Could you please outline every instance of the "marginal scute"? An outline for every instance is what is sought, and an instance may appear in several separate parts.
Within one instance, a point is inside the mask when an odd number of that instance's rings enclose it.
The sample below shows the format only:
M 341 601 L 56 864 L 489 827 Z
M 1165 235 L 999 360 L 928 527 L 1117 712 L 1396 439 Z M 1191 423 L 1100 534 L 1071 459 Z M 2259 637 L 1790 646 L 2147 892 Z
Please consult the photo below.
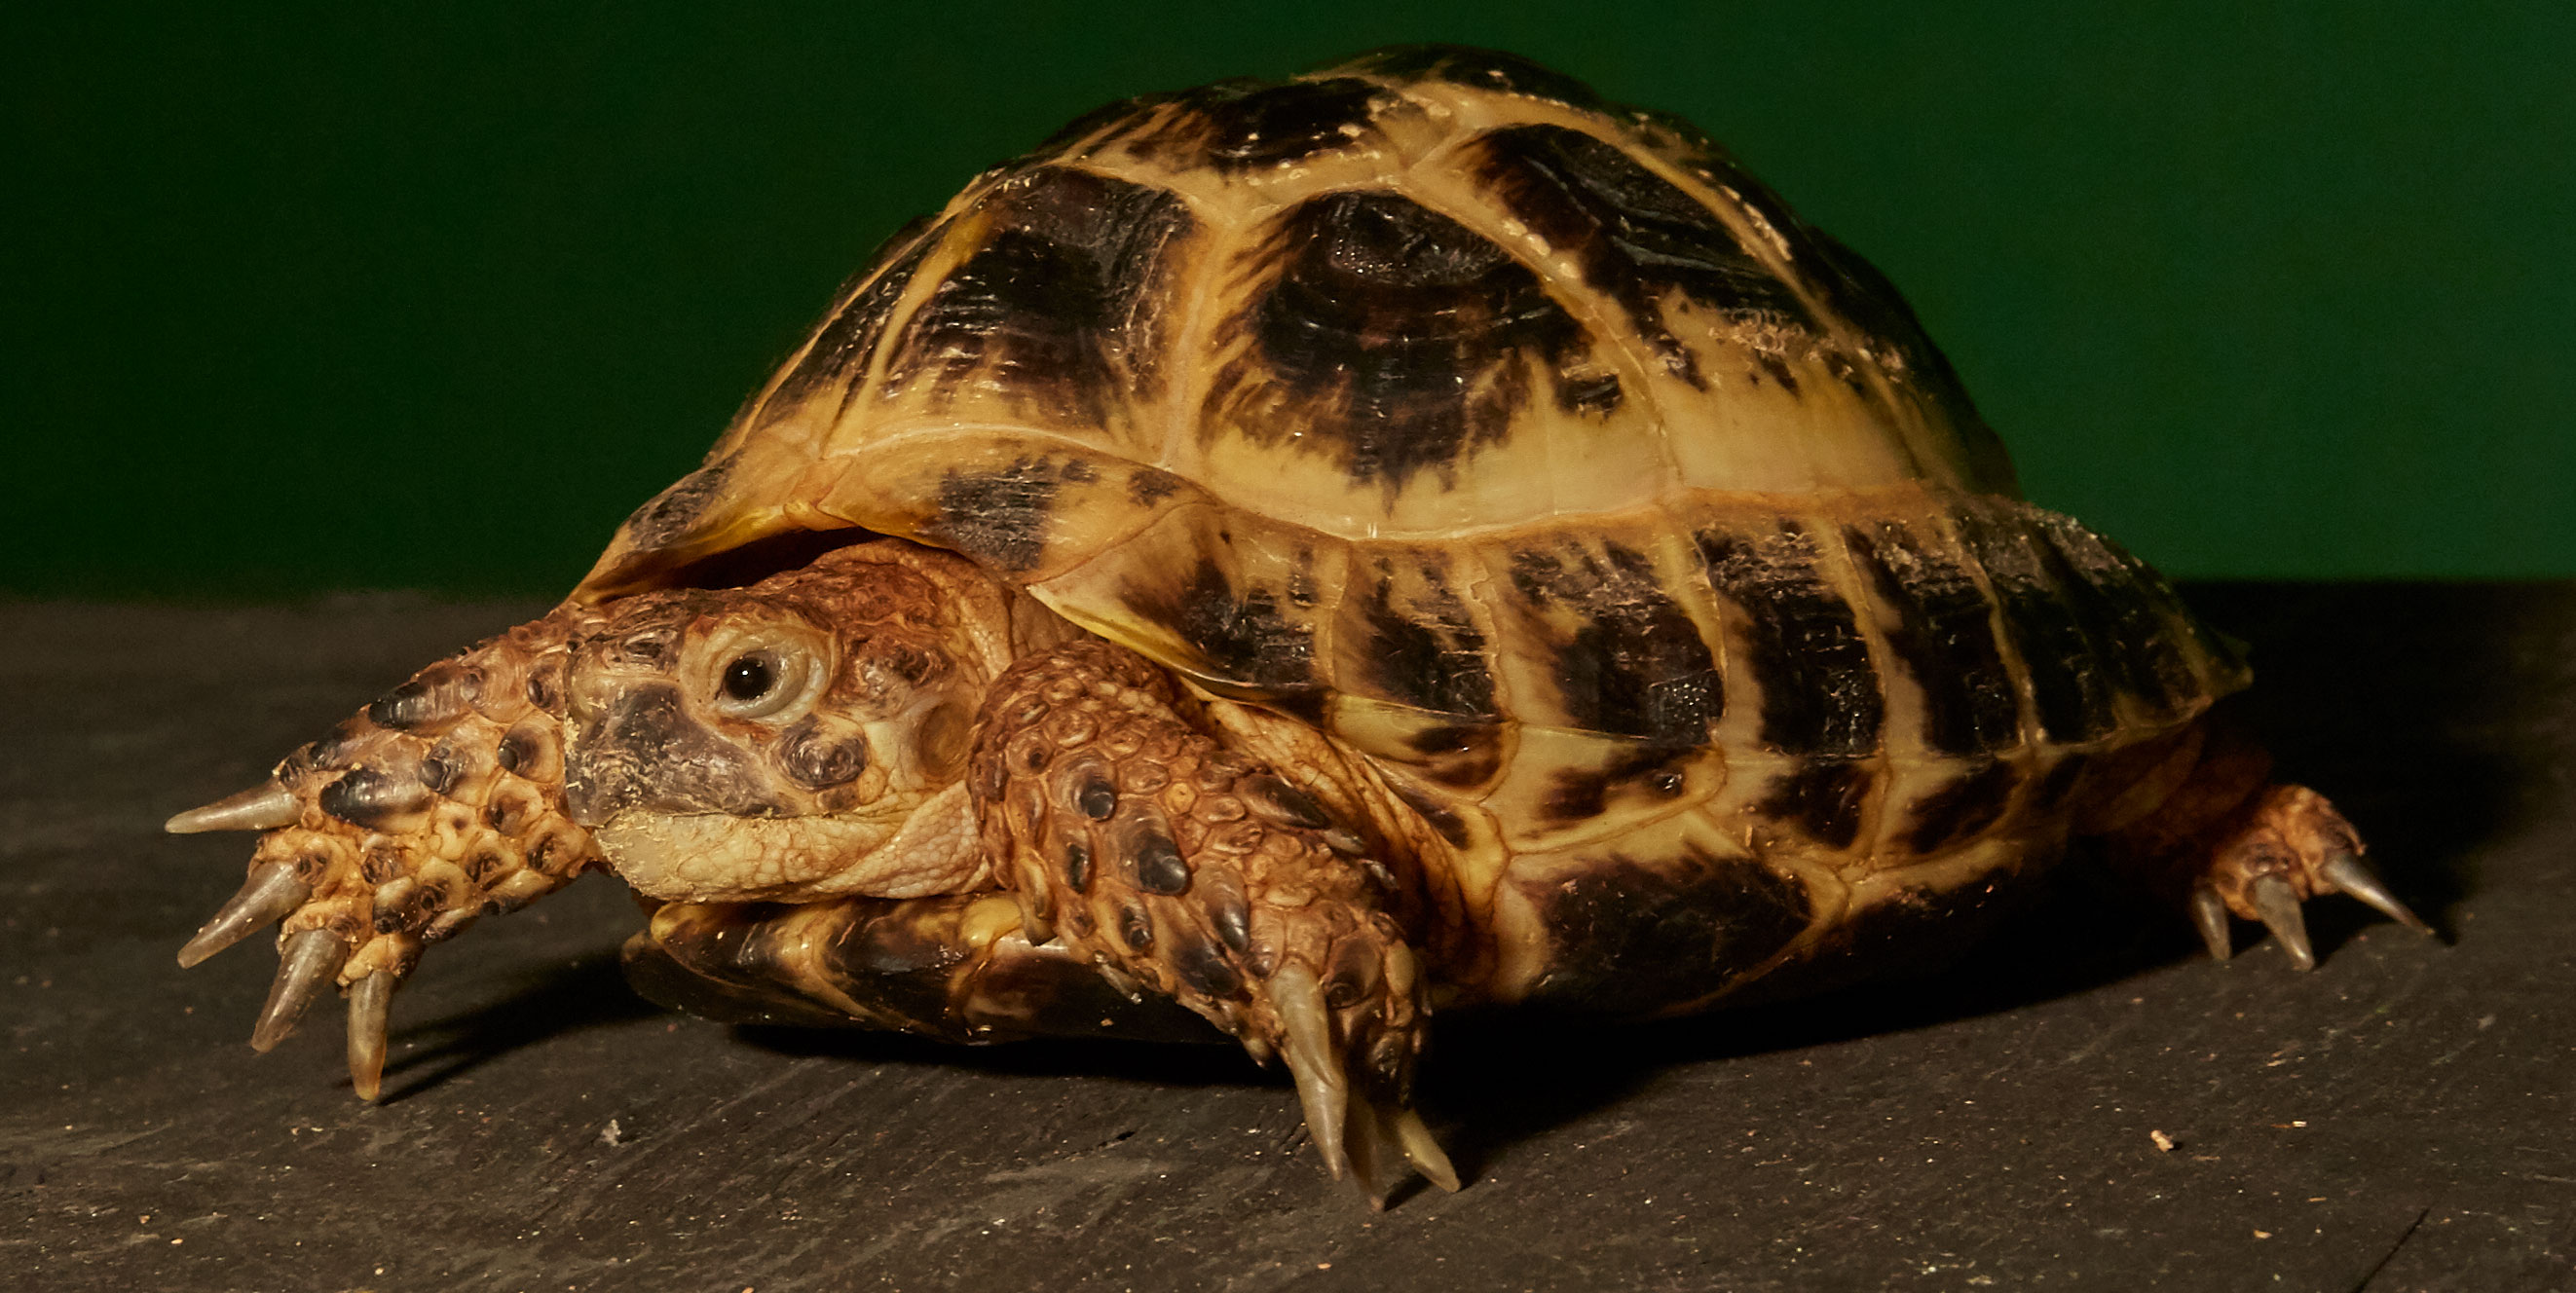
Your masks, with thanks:
M 2035 548 L 2023 515 L 1979 500 L 1961 500 L 1949 517 L 1966 549 L 1990 586 L 2028 682 L 2039 728 L 2047 739 L 2063 743 L 2083 742 L 2109 732 L 2118 722 L 2109 675 L 2095 662 L 2126 649 L 2118 642 L 2095 643 L 2078 617 L 2071 593 L 2040 549 Z
M 1573 728 L 1687 746 L 1706 741 L 1725 708 L 1724 686 L 1715 655 L 1697 625 L 1670 590 L 1670 572 L 1658 570 L 1647 553 L 1611 538 L 1593 542 L 1570 538 L 1560 542 L 1516 549 L 1508 559 L 1509 599 L 1531 629 L 1521 646 L 1541 653 L 1563 716 Z
M 1779 778 L 1759 810 L 1765 820 L 1789 824 L 1816 843 L 1835 851 L 1852 847 L 1863 827 L 1865 809 L 1875 778 L 1871 763 L 1846 758 L 1820 758 L 1801 763 Z
M 1994 635 L 1992 607 L 1962 560 L 1936 530 L 1897 518 L 1882 518 L 1846 528 L 1845 546 L 1870 589 L 1891 616 L 1881 626 L 1889 647 L 1923 697 L 1922 741 L 1933 751 L 1946 755 L 1986 755 L 2019 744 L 2019 699 Z
M 1395 554 L 1380 559 L 1373 577 L 1364 582 L 1364 591 L 1347 602 L 1360 622 L 1343 626 L 1343 657 L 1339 672 L 1352 692 L 1435 713 L 1490 719 L 1498 714 L 1494 677 L 1485 657 L 1490 646 L 1470 604 L 1460 595 L 1439 551 L 1427 548 L 1416 554 Z
M 1083 458 L 1062 459 L 1032 455 L 996 469 L 953 469 L 943 476 L 935 493 L 935 516 L 921 528 L 922 537 L 1008 571 L 1026 571 L 1037 565 L 1044 552 L 1060 480 L 1079 483 L 1092 479 L 1093 468 Z
M 1945 785 L 1910 806 L 1911 822 L 1906 844 L 1917 854 L 1931 854 L 1988 828 L 2003 816 L 2021 779 L 2013 764 L 2001 760 L 1968 767 Z
M 1543 974 L 1524 1000 L 1539 1007 L 1556 1004 L 1618 1016 L 1646 1016 L 1685 1007 L 1722 990 L 1778 953 L 1810 925 L 1806 894 L 1801 886 L 1754 859 L 1726 857 L 1692 846 L 1673 857 L 1647 860 L 1615 853 L 1587 860 L 1534 899 L 1556 937 Z
M 1765 531 L 1743 532 L 1727 527 L 1702 528 L 1695 537 L 1708 580 L 1741 618 L 1740 639 L 1762 695 L 1761 739 L 1780 752 L 1851 757 L 1879 749 L 1885 705 L 1878 675 L 1852 606 L 1825 576 L 1815 535 L 1794 518 L 1783 517 Z

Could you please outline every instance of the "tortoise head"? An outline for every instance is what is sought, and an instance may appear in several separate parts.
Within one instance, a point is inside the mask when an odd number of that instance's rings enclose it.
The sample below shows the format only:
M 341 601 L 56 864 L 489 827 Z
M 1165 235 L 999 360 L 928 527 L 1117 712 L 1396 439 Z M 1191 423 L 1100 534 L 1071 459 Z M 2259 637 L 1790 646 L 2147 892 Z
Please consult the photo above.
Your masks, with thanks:
M 984 688 L 1011 658 L 1010 595 L 961 559 L 896 542 L 871 542 L 834 550 L 806 566 L 741 589 L 651 591 L 612 602 L 569 650 L 564 699 L 566 815 L 591 831 L 613 869 L 643 893 L 674 900 L 794 899 L 844 893 L 903 898 L 976 887 L 985 872 L 962 777 Z

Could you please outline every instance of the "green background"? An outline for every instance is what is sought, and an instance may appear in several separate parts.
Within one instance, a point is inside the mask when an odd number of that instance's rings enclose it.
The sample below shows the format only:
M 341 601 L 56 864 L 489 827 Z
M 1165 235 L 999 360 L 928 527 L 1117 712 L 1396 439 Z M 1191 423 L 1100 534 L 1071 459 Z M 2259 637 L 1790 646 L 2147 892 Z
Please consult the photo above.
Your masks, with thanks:
M 1687 114 L 1903 286 L 2018 457 L 2028 490 L 2183 576 L 2523 576 L 2576 574 L 2576 328 L 2576 5 L 2190 3 L 2081 14 L 2069 6 L 1286 3 L 1176 7 L 395 5 L 341 2 L 319 7 L 12 8 L 0 27 L 0 94 L 6 115 L 0 590 L 51 596 L 268 596 L 356 586 L 555 593 L 579 575 L 623 513 L 685 470 L 868 250 L 900 222 L 1102 100 L 1236 74 L 1278 74 L 1379 43 L 1436 38 L 1514 48 L 1589 80 L 1612 97 Z

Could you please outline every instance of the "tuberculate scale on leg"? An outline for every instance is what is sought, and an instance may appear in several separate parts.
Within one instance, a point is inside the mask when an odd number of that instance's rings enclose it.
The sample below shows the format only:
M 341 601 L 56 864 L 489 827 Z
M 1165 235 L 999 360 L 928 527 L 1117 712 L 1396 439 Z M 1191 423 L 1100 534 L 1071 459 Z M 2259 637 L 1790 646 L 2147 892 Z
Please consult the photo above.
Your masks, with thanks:
M 559 715 L 532 704 L 530 681 L 549 672 L 590 613 L 564 610 L 434 666 L 280 763 L 264 784 L 169 819 L 171 833 L 234 830 L 263 832 L 242 888 L 179 952 L 181 965 L 193 965 L 281 920 L 280 968 L 253 1032 L 253 1047 L 266 1052 L 290 1034 L 315 1000 L 336 986 L 349 992 L 349 1063 L 354 1086 L 370 1100 L 380 1088 L 389 1000 L 425 945 L 451 935 L 485 912 L 513 909 L 571 880 L 598 858 L 587 833 L 562 814 Z

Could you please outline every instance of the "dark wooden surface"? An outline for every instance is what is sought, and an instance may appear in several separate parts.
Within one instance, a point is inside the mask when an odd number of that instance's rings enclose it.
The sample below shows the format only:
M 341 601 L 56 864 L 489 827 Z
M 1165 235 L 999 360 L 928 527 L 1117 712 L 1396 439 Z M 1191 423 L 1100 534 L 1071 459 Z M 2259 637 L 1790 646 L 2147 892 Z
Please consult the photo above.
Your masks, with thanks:
M 2202 958 L 2181 923 L 2078 878 L 1956 970 L 1867 992 L 1650 1028 L 1587 1034 L 1510 1018 L 1443 1021 L 1423 1099 L 1471 1182 L 1461 1195 L 1414 1192 L 1381 1215 L 1319 1172 L 1288 1088 L 1222 1049 L 1039 1044 L 969 1052 L 871 1035 L 736 1031 L 656 1011 L 624 990 L 612 952 L 636 919 L 615 883 L 598 879 L 436 950 L 397 1002 L 386 1101 L 362 1106 L 341 1071 L 338 1019 L 321 1015 L 268 1057 L 243 1045 L 274 960 L 258 940 L 183 974 L 172 952 L 239 881 L 243 837 L 161 837 L 163 816 L 254 781 L 270 761 L 428 659 L 537 608 L 381 599 L 255 610 L 0 603 L 0 1021 L 0 1282 L 32 1289 L 1283 1289 L 2576 1289 L 2576 586 L 2218 585 L 2192 590 L 2211 617 L 2257 646 L 2258 714 L 2290 769 L 2335 797 L 2371 835 L 2393 885 L 2450 936 L 2422 941 L 2341 900 L 2312 905 L 2323 967 L 2301 976 L 2263 945 L 2222 966 Z

